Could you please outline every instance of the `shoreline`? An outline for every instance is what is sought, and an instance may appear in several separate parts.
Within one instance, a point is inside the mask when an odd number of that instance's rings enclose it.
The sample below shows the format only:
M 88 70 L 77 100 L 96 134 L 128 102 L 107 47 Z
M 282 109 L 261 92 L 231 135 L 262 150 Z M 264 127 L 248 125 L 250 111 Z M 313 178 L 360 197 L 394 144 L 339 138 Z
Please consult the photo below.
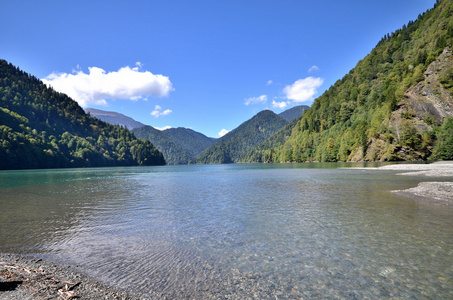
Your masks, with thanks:
M 131 289 L 121 289 L 114 285 L 110 285 L 87 275 L 82 271 L 61 262 L 45 259 L 41 259 L 39 255 L 34 255 L 7 253 L 0 253 L 0 300 L 31 299 L 95 299 L 154 299 L 152 291 L 141 293 L 137 290 Z M 417 202 L 440 205 L 453 205 L 453 161 L 442 161 L 429 164 L 396 164 L 379 167 L 357 168 L 348 168 L 352 169 L 377 170 L 397 171 L 397 175 L 420 177 L 420 183 L 415 187 L 403 190 L 396 190 L 392 193 L 404 196 Z
M 453 206 L 453 161 L 440 161 L 427 164 L 394 164 L 373 168 L 359 168 L 361 169 L 365 169 L 401 171 L 402 172 L 395 175 L 410 176 L 416 176 L 428 178 L 436 178 L 436 181 L 422 181 L 415 187 L 404 190 L 394 190 L 393 193 L 414 199 L 448 206 Z M 449 181 L 441 181 L 445 178 L 449 178 Z
M 71 267 L 65 267 L 52 262 L 44 260 L 36 256 L 5 253 L 0 253 L 0 300 L 23 300 L 62 299 L 66 300 L 73 299 L 120 299 L 124 300 L 141 299 L 147 299 L 140 295 L 136 295 L 105 284 L 78 271 Z

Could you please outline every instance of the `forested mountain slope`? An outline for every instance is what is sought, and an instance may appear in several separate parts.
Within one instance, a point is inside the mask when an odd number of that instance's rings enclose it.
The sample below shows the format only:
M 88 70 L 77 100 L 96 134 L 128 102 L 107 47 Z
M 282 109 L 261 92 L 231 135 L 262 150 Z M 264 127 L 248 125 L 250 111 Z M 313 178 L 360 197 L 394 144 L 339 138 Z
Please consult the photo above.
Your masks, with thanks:
M 208 137 L 201 133 L 195 131 L 188 128 L 179 127 L 177 128 L 173 128 L 167 129 L 163 131 L 171 140 L 177 144 L 186 151 L 195 157 L 214 144 L 217 139 Z
M 106 111 L 90 108 L 86 108 L 85 112 L 101 120 L 114 125 L 118 125 L 126 127 L 132 131 L 137 138 L 146 139 L 150 141 L 164 156 L 166 163 L 171 164 L 185 164 L 194 163 L 197 155 L 198 155 L 214 143 L 216 139 L 207 137 L 200 133 L 187 128 L 172 128 L 162 131 L 141 123 L 130 117 L 117 112 Z
M 279 114 L 278 115 L 282 117 L 288 121 L 289 122 L 301 116 L 304 112 L 305 111 L 309 109 L 310 107 L 306 105 L 300 105 L 291 108 Z
M 265 149 L 268 161 L 372 161 L 438 159 L 453 159 L 453 64 L 451 48 L 453 41 L 453 0 L 444 0 L 437 3 L 434 8 L 420 15 L 416 21 L 411 21 L 401 29 L 386 35 L 368 55 L 353 69 L 318 98 L 293 129 L 291 135 L 281 147 Z
M 283 145 L 288 139 L 291 134 L 293 129 L 301 119 L 304 112 L 308 110 L 311 107 L 304 105 L 299 106 L 286 110 L 278 115 L 282 117 L 290 122 L 286 125 L 264 141 L 242 158 L 242 162 L 270 162 L 271 155 L 270 154 L 273 150 L 271 149 L 277 148 Z
M 133 129 L 133 132 L 136 137 L 146 139 L 150 141 L 157 149 L 163 153 L 166 162 L 173 165 L 180 164 L 189 164 L 195 162 L 195 156 L 176 143 L 163 131 L 158 130 L 152 127 L 153 126 L 145 126 Z
M 285 143 L 291 135 L 293 129 L 298 123 L 302 118 L 302 114 L 300 116 L 294 119 L 279 130 L 268 138 L 262 142 L 241 159 L 242 162 L 263 162 L 267 163 L 272 162 L 272 156 L 274 149 L 279 147 L 285 144 Z
M 117 126 L 111 125 L 87 115 L 77 103 L 64 94 L 59 93 L 43 84 L 39 79 L 24 72 L 4 60 L 0 60 L 0 169 L 19 169 L 42 168 L 117 166 L 144 165 L 160 165 L 165 164 L 163 156 L 149 141 L 136 139 L 134 135 L 126 129 Z
M 228 163 L 239 162 L 243 160 L 247 153 L 259 144 L 272 135 L 288 123 L 285 119 L 281 117 L 269 110 L 266 110 L 259 113 L 249 120 L 243 123 L 238 127 L 224 136 L 217 140 L 215 144 L 203 152 L 197 159 L 197 163 Z
M 126 127 L 130 130 L 140 127 L 145 126 L 145 125 L 140 122 L 137 121 L 132 118 L 117 112 L 107 111 L 91 108 L 86 108 L 84 111 L 88 114 L 93 117 L 95 117 L 105 122 L 115 125 L 119 125 L 125 127 Z

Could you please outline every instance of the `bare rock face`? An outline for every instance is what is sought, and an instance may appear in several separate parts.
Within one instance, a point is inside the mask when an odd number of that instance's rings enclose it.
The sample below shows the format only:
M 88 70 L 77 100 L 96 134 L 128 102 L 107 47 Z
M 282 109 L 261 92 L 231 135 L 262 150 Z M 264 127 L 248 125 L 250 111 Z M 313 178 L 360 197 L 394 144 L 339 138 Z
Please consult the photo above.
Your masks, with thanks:
M 425 79 L 416 85 L 408 89 L 405 94 L 405 98 L 399 103 L 400 107 L 394 114 L 402 115 L 406 114 L 412 117 L 417 128 L 421 131 L 431 129 L 431 125 L 440 125 L 446 116 L 453 116 L 453 96 L 450 91 L 445 88 L 439 80 L 440 77 L 453 67 L 453 50 L 448 46 L 435 61 L 430 64 L 424 74 Z
M 420 139 L 424 131 L 430 131 L 436 126 L 440 126 L 444 121 L 447 116 L 453 116 L 453 93 L 444 86 L 441 82 L 445 75 L 451 73 L 453 68 L 453 52 L 450 46 L 444 49 L 444 50 L 435 61 L 430 64 L 424 74 L 424 79 L 415 85 L 406 90 L 404 97 L 398 104 L 398 109 L 393 112 L 390 118 L 385 121 L 385 125 L 391 129 L 394 139 L 391 143 L 395 147 L 383 147 L 376 142 L 372 140 L 363 159 L 368 160 L 413 160 L 426 159 L 426 156 L 430 149 L 425 153 L 413 151 L 412 147 L 407 145 L 407 139 L 416 135 Z M 389 153 L 383 153 L 381 150 L 385 148 L 390 149 Z M 386 140 L 381 135 L 377 140 Z M 416 141 L 413 143 L 419 143 L 422 141 Z

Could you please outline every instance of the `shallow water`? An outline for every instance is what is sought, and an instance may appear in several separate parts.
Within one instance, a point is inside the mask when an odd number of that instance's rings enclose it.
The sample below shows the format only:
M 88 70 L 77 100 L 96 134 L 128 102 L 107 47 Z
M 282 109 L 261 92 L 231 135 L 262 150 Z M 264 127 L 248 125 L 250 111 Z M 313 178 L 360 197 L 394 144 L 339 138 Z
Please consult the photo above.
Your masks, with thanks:
M 416 186 L 423 178 L 412 176 L 398 176 L 396 171 L 385 171 L 337 168 L 361 164 L 236 164 L 232 165 L 209 165 L 57 170 L 12 171 L 0 172 L 0 251 L 33 254 L 78 267 L 88 274 L 109 283 L 157 298 L 274 298 L 387 299 L 391 298 L 418 299 L 447 299 L 453 297 L 453 208 L 414 200 L 389 192 Z

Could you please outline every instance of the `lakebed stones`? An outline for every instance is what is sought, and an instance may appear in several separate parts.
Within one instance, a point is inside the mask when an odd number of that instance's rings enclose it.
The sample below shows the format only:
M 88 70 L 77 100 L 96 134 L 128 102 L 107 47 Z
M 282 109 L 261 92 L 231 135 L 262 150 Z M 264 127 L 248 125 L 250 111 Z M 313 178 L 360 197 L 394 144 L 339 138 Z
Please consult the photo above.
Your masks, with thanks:
M 32 257 L 12 255 L 13 254 L 0 254 L 0 300 L 26 300 L 57 299 L 65 300 L 74 299 L 136 299 L 136 297 L 106 286 L 91 278 L 85 276 L 76 272 L 69 267 L 65 268 L 59 267 L 53 264 L 46 263 L 39 259 Z

